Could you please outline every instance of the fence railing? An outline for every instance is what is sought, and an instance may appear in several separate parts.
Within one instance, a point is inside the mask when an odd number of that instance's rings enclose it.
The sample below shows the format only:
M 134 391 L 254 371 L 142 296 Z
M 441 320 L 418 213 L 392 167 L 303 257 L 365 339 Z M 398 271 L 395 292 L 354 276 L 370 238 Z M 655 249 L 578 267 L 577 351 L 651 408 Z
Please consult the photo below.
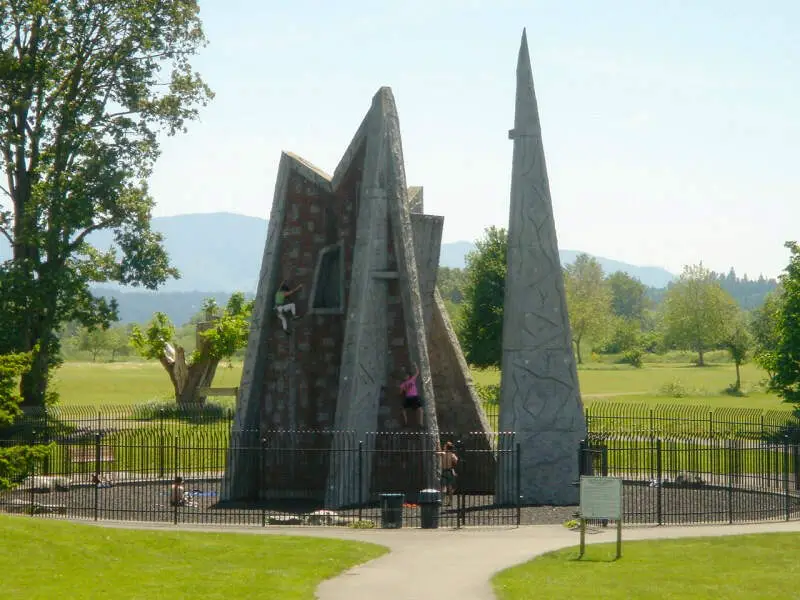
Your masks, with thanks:
M 579 460 L 581 474 L 621 477 L 625 482 L 623 504 L 625 522 L 634 523 L 674 524 L 679 523 L 785 520 L 800 518 L 800 445 L 757 440 L 700 437 L 693 440 L 683 436 L 650 438 L 646 436 L 615 434 L 605 434 L 601 436 L 590 436 L 581 446 Z
M 474 525 L 520 525 L 519 488 L 519 449 L 512 434 L 395 434 L 373 433 L 360 438 L 349 431 L 238 431 L 231 433 L 200 428 L 169 437 L 156 428 L 149 430 L 126 429 L 67 436 L 59 440 L 33 443 L 49 448 L 46 458 L 13 489 L 0 494 L 0 511 L 78 518 L 246 525 L 336 525 L 358 527 L 381 526 L 387 518 L 385 502 L 399 500 L 400 513 L 392 517 L 411 527 L 422 524 L 426 488 L 440 490 L 442 505 L 436 508 L 437 523 L 446 528 Z M 458 461 L 454 477 L 442 476 L 442 455 L 439 450 L 447 441 L 453 442 Z M 501 496 L 518 498 L 510 504 L 499 502 Z M 512 485 L 512 494 L 497 488 Z M 179 502 L 172 502 L 177 489 L 180 493 Z
M 585 409 L 588 432 L 593 435 L 611 433 L 703 437 L 738 439 L 767 439 L 780 440 L 787 436 L 793 441 L 800 442 L 800 411 L 791 408 L 771 410 L 717 407 L 672 403 L 656 405 L 632 402 L 595 402 Z M 229 431 L 233 424 L 234 406 L 210 403 L 199 407 L 159 404 L 100 406 L 58 406 L 45 409 L 29 409 L 13 426 L 0 431 L 0 438 L 20 441 L 61 439 L 72 436 L 76 439 L 97 433 L 111 434 L 126 430 L 155 431 L 164 436 L 181 435 L 200 428 L 223 432 Z M 499 405 L 485 403 L 484 408 L 491 431 L 498 431 Z
M 654 436 L 671 436 L 678 435 L 733 439 L 769 439 L 780 440 L 787 436 L 795 441 L 800 431 L 800 411 L 790 408 L 775 410 L 768 410 L 680 404 L 662 404 L 654 405 L 630 402 L 596 402 L 586 409 L 585 413 L 589 434 L 618 433 L 644 434 Z

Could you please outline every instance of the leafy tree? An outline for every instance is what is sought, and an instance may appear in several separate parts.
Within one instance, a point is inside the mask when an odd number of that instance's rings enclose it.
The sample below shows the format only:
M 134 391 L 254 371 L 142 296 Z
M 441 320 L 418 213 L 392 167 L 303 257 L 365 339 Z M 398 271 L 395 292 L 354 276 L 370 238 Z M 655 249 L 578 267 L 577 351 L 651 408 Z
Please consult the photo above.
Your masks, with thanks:
M 737 313 L 737 306 L 730 296 L 711 275 L 710 271 L 701 265 L 686 266 L 678 281 L 670 285 L 664 301 L 663 323 L 667 342 L 680 348 L 693 350 L 698 353 L 697 366 L 705 366 L 703 353 L 722 344 Z
M 111 353 L 110 361 L 114 362 L 118 356 L 126 356 L 130 353 L 129 335 L 127 329 L 122 326 L 115 326 L 106 331 L 106 340 L 107 348 Z
M 25 405 L 41 405 L 45 402 L 49 371 L 59 363 L 58 327 L 73 319 L 85 326 L 107 325 L 116 318 L 116 303 L 91 294 L 89 283 L 114 282 L 153 289 L 178 273 L 170 266 L 159 235 L 150 229 L 152 201 L 145 184 L 158 154 L 158 132 L 179 133 L 213 94 L 192 69 L 189 60 L 205 42 L 196 0 L 154 2 L 150 0 L 0 0 L 0 168 L 7 178 L 0 188 L 0 234 L 12 245 L 12 259 L 0 266 L 0 351 L 15 349 L 33 353 L 31 367 L 23 374 L 21 387 Z M 113 232 L 114 246 L 102 249 L 91 246 L 91 234 L 103 230 Z
M 771 378 L 775 371 L 778 345 L 780 340 L 778 322 L 783 300 L 783 293 L 782 288 L 778 288 L 766 296 L 762 305 L 751 312 L 750 328 L 754 341 L 754 351 L 753 356 L 754 360 Z
M 507 231 L 501 228 L 491 227 L 486 229 L 484 237 L 476 242 L 476 250 L 467 255 L 466 281 L 463 289 L 464 297 L 461 318 L 458 324 L 459 339 L 464 350 L 466 359 L 469 363 L 478 367 L 499 367 L 502 359 L 502 342 L 503 310 L 507 261 Z
M 565 268 L 565 288 L 571 329 L 578 364 L 582 364 L 581 343 L 588 338 L 599 342 L 607 335 L 612 324 L 611 301 L 611 290 L 604 277 L 603 270 L 599 262 L 587 254 L 579 254 L 574 262 Z
M 18 379 L 30 368 L 31 360 L 31 353 L 18 353 L 14 354 L 0 355 L 0 430 L 11 425 L 22 413 L 20 406 L 22 399 L 18 392 Z M 0 448 L 0 491 L 11 488 L 16 483 L 32 471 L 35 464 L 45 457 L 50 450 L 49 446 L 7 446 Z
M 725 339 L 724 344 L 728 350 L 735 365 L 736 369 L 736 381 L 733 389 L 738 393 L 741 389 L 741 384 L 740 367 L 749 359 L 753 344 L 753 340 L 743 316 L 738 314 L 730 326 Z
M 465 270 L 456 268 L 440 267 L 437 274 L 437 286 L 443 299 L 454 304 L 460 304 L 463 300 L 463 291 L 466 281 L 466 274 Z
M 252 311 L 253 301 L 246 302 L 243 293 L 234 293 L 223 310 L 219 310 L 217 306 L 207 305 L 206 321 L 197 325 L 198 346 L 187 358 L 183 346 L 175 344 L 175 327 L 163 313 L 157 313 L 145 330 L 133 325 L 130 337 L 131 344 L 144 358 L 158 360 L 167 372 L 173 385 L 177 403 L 183 405 L 203 403 L 206 399 L 198 394 L 198 389 L 210 386 L 220 360 L 230 357 L 247 343 L 249 328 L 248 319 Z
M 633 277 L 622 271 L 617 271 L 606 277 L 611 291 L 611 309 L 616 316 L 628 319 L 642 321 L 645 311 L 649 306 L 649 300 L 647 296 L 647 287 L 638 279 Z
M 783 291 L 776 322 L 777 341 L 775 353 L 774 371 L 770 378 L 770 389 L 776 392 L 787 402 L 800 403 L 800 246 L 795 242 L 787 242 L 786 247 L 791 251 L 790 261 L 780 279 Z
M 616 354 L 639 348 L 641 344 L 641 324 L 638 320 L 617 316 L 613 316 L 611 322 L 611 334 L 607 342 L 600 351 L 604 353 Z
M 84 328 L 79 334 L 79 338 L 78 349 L 90 352 L 92 356 L 92 361 L 95 362 L 100 353 L 109 348 L 107 331 L 101 327 L 92 327 L 90 328 Z

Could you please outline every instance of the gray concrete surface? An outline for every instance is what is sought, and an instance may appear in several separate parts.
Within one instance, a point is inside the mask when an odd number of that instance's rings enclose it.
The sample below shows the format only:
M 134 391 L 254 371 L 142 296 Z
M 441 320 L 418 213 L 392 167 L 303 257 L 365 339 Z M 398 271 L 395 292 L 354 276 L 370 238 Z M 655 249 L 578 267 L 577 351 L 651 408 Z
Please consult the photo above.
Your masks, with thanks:
M 526 503 L 564 506 L 577 503 L 578 491 L 572 484 L 578 477 L 578 465 L 575 458 L 579 443 L 586 433 L 568 314 L 539 118 L 526 37 L 523 32 L 517 67 L 517 83 L 514 128 L 508 133 L 514 144 L 513 154 L 506 285 L 505 289 L 499 425 L 500 431 L 514 431 L 522 450 L 521 472 L 522 492 Z M 498 491 L 502 501 L 514 501 L 516 493 L 514 482 L 498 478 Z

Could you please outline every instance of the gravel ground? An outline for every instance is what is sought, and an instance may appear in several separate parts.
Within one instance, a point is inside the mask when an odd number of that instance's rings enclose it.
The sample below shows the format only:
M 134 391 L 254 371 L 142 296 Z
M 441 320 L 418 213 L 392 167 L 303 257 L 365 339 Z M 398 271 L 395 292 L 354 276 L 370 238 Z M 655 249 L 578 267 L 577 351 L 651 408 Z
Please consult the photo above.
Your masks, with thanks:
M 259 505 L 219 504 L 219 481 L 187 481 L 187 505 L 176 509 L 169 505 L 170 482 L 125 483 L 99 489 L 89 486 L 76 486 L 67 491 L 36 493 L 18 490 L 0 495 L 0 509 L 9 512 L 26 512 L 33 505 L 39 514 L 63 515 L 75 518 L 95 518 L 95 497 L 97 518 L 104 519 L 235 525 L 303 524 L 316 525 L 346 525 L 357 520 L 371 520 L 377 527 L 382 523 L 379 505 L 335 511 L 321 511 L 319 506 L 307 501 L 285 501 Z M 659 517 L 659 491 L 661 523 L 665 524 L 714 523 L 773 520 L 786 518 L 787 500 L 783 495 L 705 487 L 699 489 L 666 487 L 658 488 L 635 484 L 625 486 L 623 502 L 626 524 L 658 523 Z M 443 506 L 439 518 L 440 527 L 473 526 L 515 526 L 517 522 L 517 507 L 492 507 L 492 496 L 464 496 L 461 500 L 461 519 L 455 507 Z M 519 509 L 520 524 L 560 524 L 575 517 L 577 507 L 525 506 Z M 405 505 L 403 512 L 403 526 L 414 527 L 421 525 L 421 512 L 419 506 Z M 800 518 L 800 498 L 790 497 L 788 507 L 791 518 Z

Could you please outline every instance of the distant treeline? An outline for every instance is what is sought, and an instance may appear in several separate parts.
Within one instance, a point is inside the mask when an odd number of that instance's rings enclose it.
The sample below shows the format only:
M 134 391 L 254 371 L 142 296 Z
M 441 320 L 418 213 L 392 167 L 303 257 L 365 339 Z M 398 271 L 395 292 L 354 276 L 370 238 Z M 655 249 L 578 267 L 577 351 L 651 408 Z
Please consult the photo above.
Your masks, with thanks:
M 119 305 L 120 322 L 124 324 L 131 323 L 144 323 L 150 320 L 155 312 L 162 311 L 176 324 L 186 324 L 199 312 L 205 299 L 212 298 L 220 305 L 224 305 L 230 296 L 228 292 L 146 292 L 120 291 L 108 288 L 98 288 L 95 293 L 116 299 Z M 738 277 L 732 268 L 727 274 L 711 272 L 713 276 L 744 310 L 751 310 L 760 306 L 768 293 L 776 289 L 777 280 L 760 277 L 756 280 Z M 463 298 L 463 288 L 465 281 L 465 269 L 442 267 L 439 270 L 439 289 L 445 299 L 452 304 L 460 304 Z M 647 288 L 647 297 L 657 306 L 661 301 L 667 289 Z M 248 298 L 252 298 L 254 294 L 247 294 Z

